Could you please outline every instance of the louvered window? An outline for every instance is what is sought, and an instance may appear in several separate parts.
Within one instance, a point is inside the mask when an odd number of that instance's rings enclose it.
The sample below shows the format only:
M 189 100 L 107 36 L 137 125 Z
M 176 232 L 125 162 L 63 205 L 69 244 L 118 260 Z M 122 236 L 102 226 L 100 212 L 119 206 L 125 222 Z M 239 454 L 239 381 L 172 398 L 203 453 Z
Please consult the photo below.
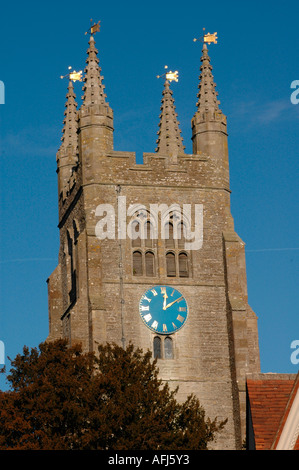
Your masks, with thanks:
M 165 248 L 166 252 L 165 257 L 167 277 L 178 277 L 185 278 L 190 277 L 191 261 L 191 252 L 189 253 L 183 252 L 182 249 L 186 249 L 186 238 L 187 228 L 184 222 L 181 221 L 181 214 L 174 212 L 169 215 L 171 221 L 166 223 L 164 227 L 165 241 Z
M 134 251 L 133 254 L 133 275 L 138 276 L 142 276 L 143 272 L 142 263 L 142 253 L 138 251 Z
M 156 234 L 154 229 L 155 225 L 151 223 L 149 214 L 145 211 L 142 212 L 138 211 L 134 217 L 130 224 L 131 230 L 132 265 L 133 275 L 136 276 L 140 276 L 155 277 L 157 272 L 157 245 Z
M 189 277 L 188 264 L 188 257 L 186 253 L 180 253 L 179 256 L 179 276 L 182 277 Z
M 154 253 L 150 252 L 146 252 L 145 255 L 145 264 L 146 276 L 151 277 L 155 276 L 154 275 L 155 270 L 154 267 L 154 262 L 155 260 Z
M 170 252 L 166 254 L 167 273 L 167 277 L 175 277 L 176 275 L 176 269 L 175 254 L 171 252 Z

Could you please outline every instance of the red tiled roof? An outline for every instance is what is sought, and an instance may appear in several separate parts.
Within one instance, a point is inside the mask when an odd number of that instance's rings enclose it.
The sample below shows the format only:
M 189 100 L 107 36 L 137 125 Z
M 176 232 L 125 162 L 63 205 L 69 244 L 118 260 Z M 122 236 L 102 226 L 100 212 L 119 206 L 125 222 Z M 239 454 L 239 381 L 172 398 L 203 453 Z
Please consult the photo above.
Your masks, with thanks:
M 280 379 L 272 378 L 253 380 L 247 380 L 247 386 L 249 399 L 255 440 L 256 450 L 269 450 L 276 436 L 286 409 L 294 384 L 295 379 L 291 377 L 287 379 Z

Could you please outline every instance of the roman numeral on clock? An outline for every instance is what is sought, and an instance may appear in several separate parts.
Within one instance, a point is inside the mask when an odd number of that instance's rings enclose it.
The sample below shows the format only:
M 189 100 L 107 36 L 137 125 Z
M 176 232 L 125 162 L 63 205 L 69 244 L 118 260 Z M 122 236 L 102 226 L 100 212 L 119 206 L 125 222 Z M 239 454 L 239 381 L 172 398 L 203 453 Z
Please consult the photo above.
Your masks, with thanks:
M 141 306 L 141 311 L 149 311 L 149 306 Z
M 145 315 L 143 316 L 145 317 L 143 317 L 146 322 L 149 322 L 152 318 L 151 314 L 150 313 Z

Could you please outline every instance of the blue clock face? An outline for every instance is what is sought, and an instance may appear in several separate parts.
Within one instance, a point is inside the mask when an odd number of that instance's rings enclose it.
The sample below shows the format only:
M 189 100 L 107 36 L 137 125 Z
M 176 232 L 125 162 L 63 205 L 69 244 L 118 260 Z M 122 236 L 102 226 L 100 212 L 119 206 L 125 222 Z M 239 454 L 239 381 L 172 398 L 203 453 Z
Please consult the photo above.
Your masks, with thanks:
M 167 335 L 174 333 L 183 327 L 186 321 L 188 313 L 188 308 L 186 300 L 178 290 L 170 286 L 155 286 L 144 293 L 141 298 L 139 307 L 139 311 L 142 319 L 148 328 L 157 333 Z

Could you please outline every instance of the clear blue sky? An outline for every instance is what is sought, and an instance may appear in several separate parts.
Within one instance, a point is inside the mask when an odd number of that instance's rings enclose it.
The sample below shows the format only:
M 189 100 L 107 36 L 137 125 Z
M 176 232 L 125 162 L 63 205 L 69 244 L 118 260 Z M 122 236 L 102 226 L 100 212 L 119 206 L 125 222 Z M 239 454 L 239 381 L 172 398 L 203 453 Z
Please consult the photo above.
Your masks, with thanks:
M 56 154 L 60 141 L 67 82 L 59 78 L 69 67 L 84 69 L 88 37 L 84 35 L 90 24 L 90 18 L 101 21 L 101 32 L 97 34 L 96 40 L 108 100 L 114 111 L 115 149 L 135 151 L 139 162 L 143 152 L 154 152 L 163 82 L 155 77 L 163 72 L 165 64 L 179 71 L 180 81 L 172 86 L 186 151 L 191 154 L 191 119 L 195 111 L 201 51 L 201 45 L 192 39 L 201 36 L 203 27 L 210 32 L 218 31 L 219 43 L 209 48 L 222 111 L 228 116 L 232 212 L 237 232 L 246 244 L 249 303 L 258 316 L 262 372 L 297 373 L 298 366 L 291 363 L 291 341 L 299 340 L 298 275 L 299 258 L 298 183 L 299 105 L 293 105 L 290 100 L 292 81 L 299 80 L 298 2 L 225 1 L 199 2 L 121 2 L 60 2 L 54 0 L 48 3 L 36 2 L 5 2 L 1 9 L 0 52 L 0 78 L 5 84 L 5 105 L 0 105 L 1 205 L 0 265 L 1 271 L 0 338 L 5 344 L 5 353 L 12 358 L 26 345 L 33 348 L 46 339 L 48 333 L 47 278 L 56 266 L 58 252 Z M 82 84 L 76 82 L 75 89 L 79 104 L 82 96 Z

